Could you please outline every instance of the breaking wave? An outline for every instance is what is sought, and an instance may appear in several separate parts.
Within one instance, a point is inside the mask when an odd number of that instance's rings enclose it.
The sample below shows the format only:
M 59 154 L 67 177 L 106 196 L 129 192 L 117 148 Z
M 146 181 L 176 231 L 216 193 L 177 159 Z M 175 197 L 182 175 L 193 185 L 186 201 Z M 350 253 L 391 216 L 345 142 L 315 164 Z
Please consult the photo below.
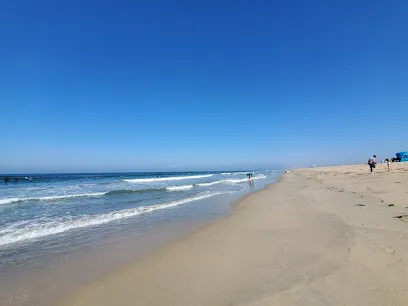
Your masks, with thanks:
M 16 223 L 4 229 L 0 230 L 0 246 L 10 244 L 31 240 L 35 240 L 44 237 L 62 233 L 73 230 L 101 225 L 123 219 L 130 218 L 155 211 L 172 208 L 188 203 L 204 199 L 222 194 L 222 192 L 218 192 L 214 193 L 207 193 L 196 196 L 183 199 L 176 201 L 171 201 L 148 206 L 142 206 L 135 208 L 119 210 L 104 214 L 89 215 L 76 218 L 66 217 L 57 218 L 50 222 L 50 221 L 42 219 L 38 220 L 35 223 L 21 222 Z
M 183 180 L 192 179 L 196 179 L 205 178 L 213 176 L 213 174 L 207 174 L 209 175 L 205 175 L 185 176 L 165 177 L 152 178 L 134 179 L 127 179 L 123 180 L 124 182 L 137 183 L 146 183 L 155 182 L 172 181 Z
M 63 195 L 49 196 L 40 197 L 14 198 L 0 199 L 0 205 L 2 204 L 6 204 L 22 202 L 29 201 L 48 201 L 64 199 L 69 198 L 90 197 L 98 197 L 103 196 L 108 193 L 106 192 L 100 192 L 96 193 L 78 194 L 67 195 Z
M 181 186 L 171 186 L 166 188 L 166 190 L 173 191 L 178 191 L 187 190 L 193 188 L 193 185 L 183 185 Z

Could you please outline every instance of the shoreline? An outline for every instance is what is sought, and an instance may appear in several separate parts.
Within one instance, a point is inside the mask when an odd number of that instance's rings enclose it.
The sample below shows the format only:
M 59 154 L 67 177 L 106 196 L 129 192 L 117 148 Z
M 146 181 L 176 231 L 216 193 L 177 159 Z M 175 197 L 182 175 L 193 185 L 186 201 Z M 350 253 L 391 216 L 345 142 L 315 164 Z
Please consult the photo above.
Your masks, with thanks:
M 24 269 L 12 268 L 0 277 L 0 304 L 5 303 L 13 305 L 55 305 L 56 301 L 70 294 L 85 285 L 99 280 L 164 247 L 186 237 L 213 222 L 230 214 L 233 208 L 242 199 L 255 192 L 258 188 L 263 189 L 268 182 L 260 182 L 254 190 L 248 186 L 246 192 L 238 197 L 224 196 L 220 198 L 201 201 L 181 208 L 173 221 L 169 220 L 148 228 L 143 232 L 133 233 L 129 230 L 119 236 L 107 237 L 101 243 L 71 251 L 60 256 L 51 254 L 45 258 L 38 258 L 39 264 L 32 269 Z
M 234 207 L 231 213 L 223 219 L 216 220 L 183 238 L 170 244 L 95 282 L 84 286 L 76 292 L 60 301 L 59 305 L 262 305 L 402 305 L 408 298 L 408 271 L 404 265 L 408 258 L 406 243 L 408 224 L 397 217 L 408 213 L 404 200 L 408 191 L 402 182 L 408 178 L 408 167 L 401 163 L 390 173 L 378 169 L 379 173 L 370 176 L 365 165 L 346 166 L 295 170 L 281 177 L 278 182 L 243 198 Z

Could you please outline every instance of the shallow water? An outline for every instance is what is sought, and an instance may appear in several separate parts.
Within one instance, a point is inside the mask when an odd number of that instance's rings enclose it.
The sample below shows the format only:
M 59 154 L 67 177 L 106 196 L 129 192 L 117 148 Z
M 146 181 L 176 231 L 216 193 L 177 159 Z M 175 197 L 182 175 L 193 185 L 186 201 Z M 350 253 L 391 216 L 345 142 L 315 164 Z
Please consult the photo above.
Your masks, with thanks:
M 8 295 L 24 295 L 24 299 L 31 298 L 28 288 L 37 284 L 40 273 L 50 283 L 56 279 L 60 284 L 59 289 L 52 290 L 56 295 L 61 290 L 98 277 L 163 243 L 181 236 L 207 222 L 226 215 L 230 211 L 233 202 L 245 195 L 260 189 L 276 181 L 280 175 L 281 171 L 255 171 L 253 184 L 249 182 L 244 172 L 165 173 L 95 174 L 43 175 L 21 176 L 18 182 L 11 182 L 0 187 L 0 283 L 3 290 L 0 294 L 0 299 L 9 301 Z M 50 268 L 64 266 L 72 281 L 63 286 L 63 282 L 56 272 L 49 273 Z M 94 270 L 81 276 L 81 269 L 73 270 L 84 265 Z M 21 298 L 13 299 L 12 305 L 19 305 Z M 92 264 L 86 264 L 91 256 Z M 117 251 L 126 249 L 126 254 Z
M 202 214 L 209 199 L 224 199 L 228 201 L 238 198 L 244 194 L 260 188 L 276 180 L 279 171 L 258 171 L 254 173 L 255 179 L 253 186 L 250 185 L 244 172 L 213 173 L 146 173 L 120 174 L 86 174 L 42 175 L 20 176 L 18 181 L 0 185 L 0 273 L 9 265 L 15 266 L 26 264 L 29 259 L 52 253 L 58 253 L 94 243 L 104 237 L 131 231 L 136 232 L 158 223 L 182 217 L 188 218 L 195 214 Z

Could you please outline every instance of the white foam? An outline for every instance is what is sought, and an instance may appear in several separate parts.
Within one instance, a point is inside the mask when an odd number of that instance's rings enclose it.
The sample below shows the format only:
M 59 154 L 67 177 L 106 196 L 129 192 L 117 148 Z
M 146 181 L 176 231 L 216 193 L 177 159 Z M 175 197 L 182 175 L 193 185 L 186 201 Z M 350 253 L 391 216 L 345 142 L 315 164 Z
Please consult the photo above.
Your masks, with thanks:
M 193 185 L 183 185 L 181 186 L 171 186 L 166 188 L 167 190 L 172 191 L 176 191 L 187 190 L 193 188 Z
M 233 179 L 223 180 L 223 183 L 229 183 L 234 184 L 248 181 L 248 179 L 246 178 L 244 179 Z
M 233 173 L 227 172 L 223 173 L 220 174 L 222 175 L 231 175 Z
M 64 195 L 48 196 L 41 197 L 23 198 L 16 198 L 0 199 L 0 205 L 3 204 L 8 204 L 12 203 L 28 201 L 32 200 L 41 201 L 48 201 L 62 199 L 68 198 L 85 197 L 97 197 L 105 195 L 108 192 L 101 192 L 97 193 L 79 194 Z
M 10 198 L 6 199 L 0 199 L 0 205 L 3 204 L 7 204 L 20 201 L 22 199 L 18 198 Z
M 127 179 L 123 180 L 124 182 L 137 183 L 145 183 L 154 182 L 169 181 L 173 181 L 191 179 L 196 179 L 209 177 L 213 176 L 213 174 L 209 174 L 207 175 L 201 175 L 189 176 L 169 177 L 154 178 L 136 179 Z
M 224 181 L 222 180 L 218 180 L 220 181 L 215 181 L 207 183 L 200 183 L 196 185 L 198 186 L 209 186 L 221 183 Z
M 221 182 L 225 183 L 230 184 L 235 184 L 245 182 L 249 181 L 248 180 L 248 178 L 244 178 L 242 179 L 230 179 L 224 180 Z M 267 177 L 264 175 L 259 175 L 252 178 L 255 180 L 260 179 L 263 179 Z
M 7 234 L 0 236 L 0 246 L 36 239 L 52 235 L 63 233 L 71 230 L 85 228 L 100 225 L 127 218 L 129 218 L 159 210 L 167 209 L 191 202 L 200 200 L 222 194 L 220 191 L 216 193 L 206 193 L 193 197 L 187 198 L 180 200 L 161 203 L 150 206 L 142 206 L 135 208 L 121 210 L 105 214 L 90 215 L 78 218 L 58 218 L 50 222 L 45 222 L 33 224 L 25 224 L 23 227 L 14 225 L 9 227 L 7 230 L 0 232 L 0 234 L 5 232 Z
M 220 183 L 227 184 L 235 184 L 245 182 L 249 181 L 248 180 L 248 178 L 243 178 L 241 179 L 228 179 L 216 181 L 205 183 L 200 183 L 196 185 L 199 186 L 211 186 L 217 184 L 222 184 Z M 258 176 L 253 178 L 256 179 L 262 179 L 267 177 L 263 175 L 262 175 Z

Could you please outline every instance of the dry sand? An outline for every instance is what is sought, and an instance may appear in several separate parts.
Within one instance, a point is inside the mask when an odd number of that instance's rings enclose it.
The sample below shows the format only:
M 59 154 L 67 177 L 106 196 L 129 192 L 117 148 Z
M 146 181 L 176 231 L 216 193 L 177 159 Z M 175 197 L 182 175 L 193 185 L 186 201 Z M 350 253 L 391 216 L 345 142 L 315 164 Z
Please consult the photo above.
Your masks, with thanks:
M 384 165 L 379 165 L 376 173 L 370 175 L 368 165 L 334 167 L 297 170 L 285 175 L 280 182 L 245 198 L 237 206 L 229 217 L 215 222 L 182 240 L 172 244 L 99 281 L 86 286 L 63 301 L 60 305 L 144 305 L 175 305 L 179 306 L 190 305 L 354 305 L 408 305 L 408 218 L 403 216 L 408 214 L 408 163 L 392 164 L 394 171 L 387 173 Z

